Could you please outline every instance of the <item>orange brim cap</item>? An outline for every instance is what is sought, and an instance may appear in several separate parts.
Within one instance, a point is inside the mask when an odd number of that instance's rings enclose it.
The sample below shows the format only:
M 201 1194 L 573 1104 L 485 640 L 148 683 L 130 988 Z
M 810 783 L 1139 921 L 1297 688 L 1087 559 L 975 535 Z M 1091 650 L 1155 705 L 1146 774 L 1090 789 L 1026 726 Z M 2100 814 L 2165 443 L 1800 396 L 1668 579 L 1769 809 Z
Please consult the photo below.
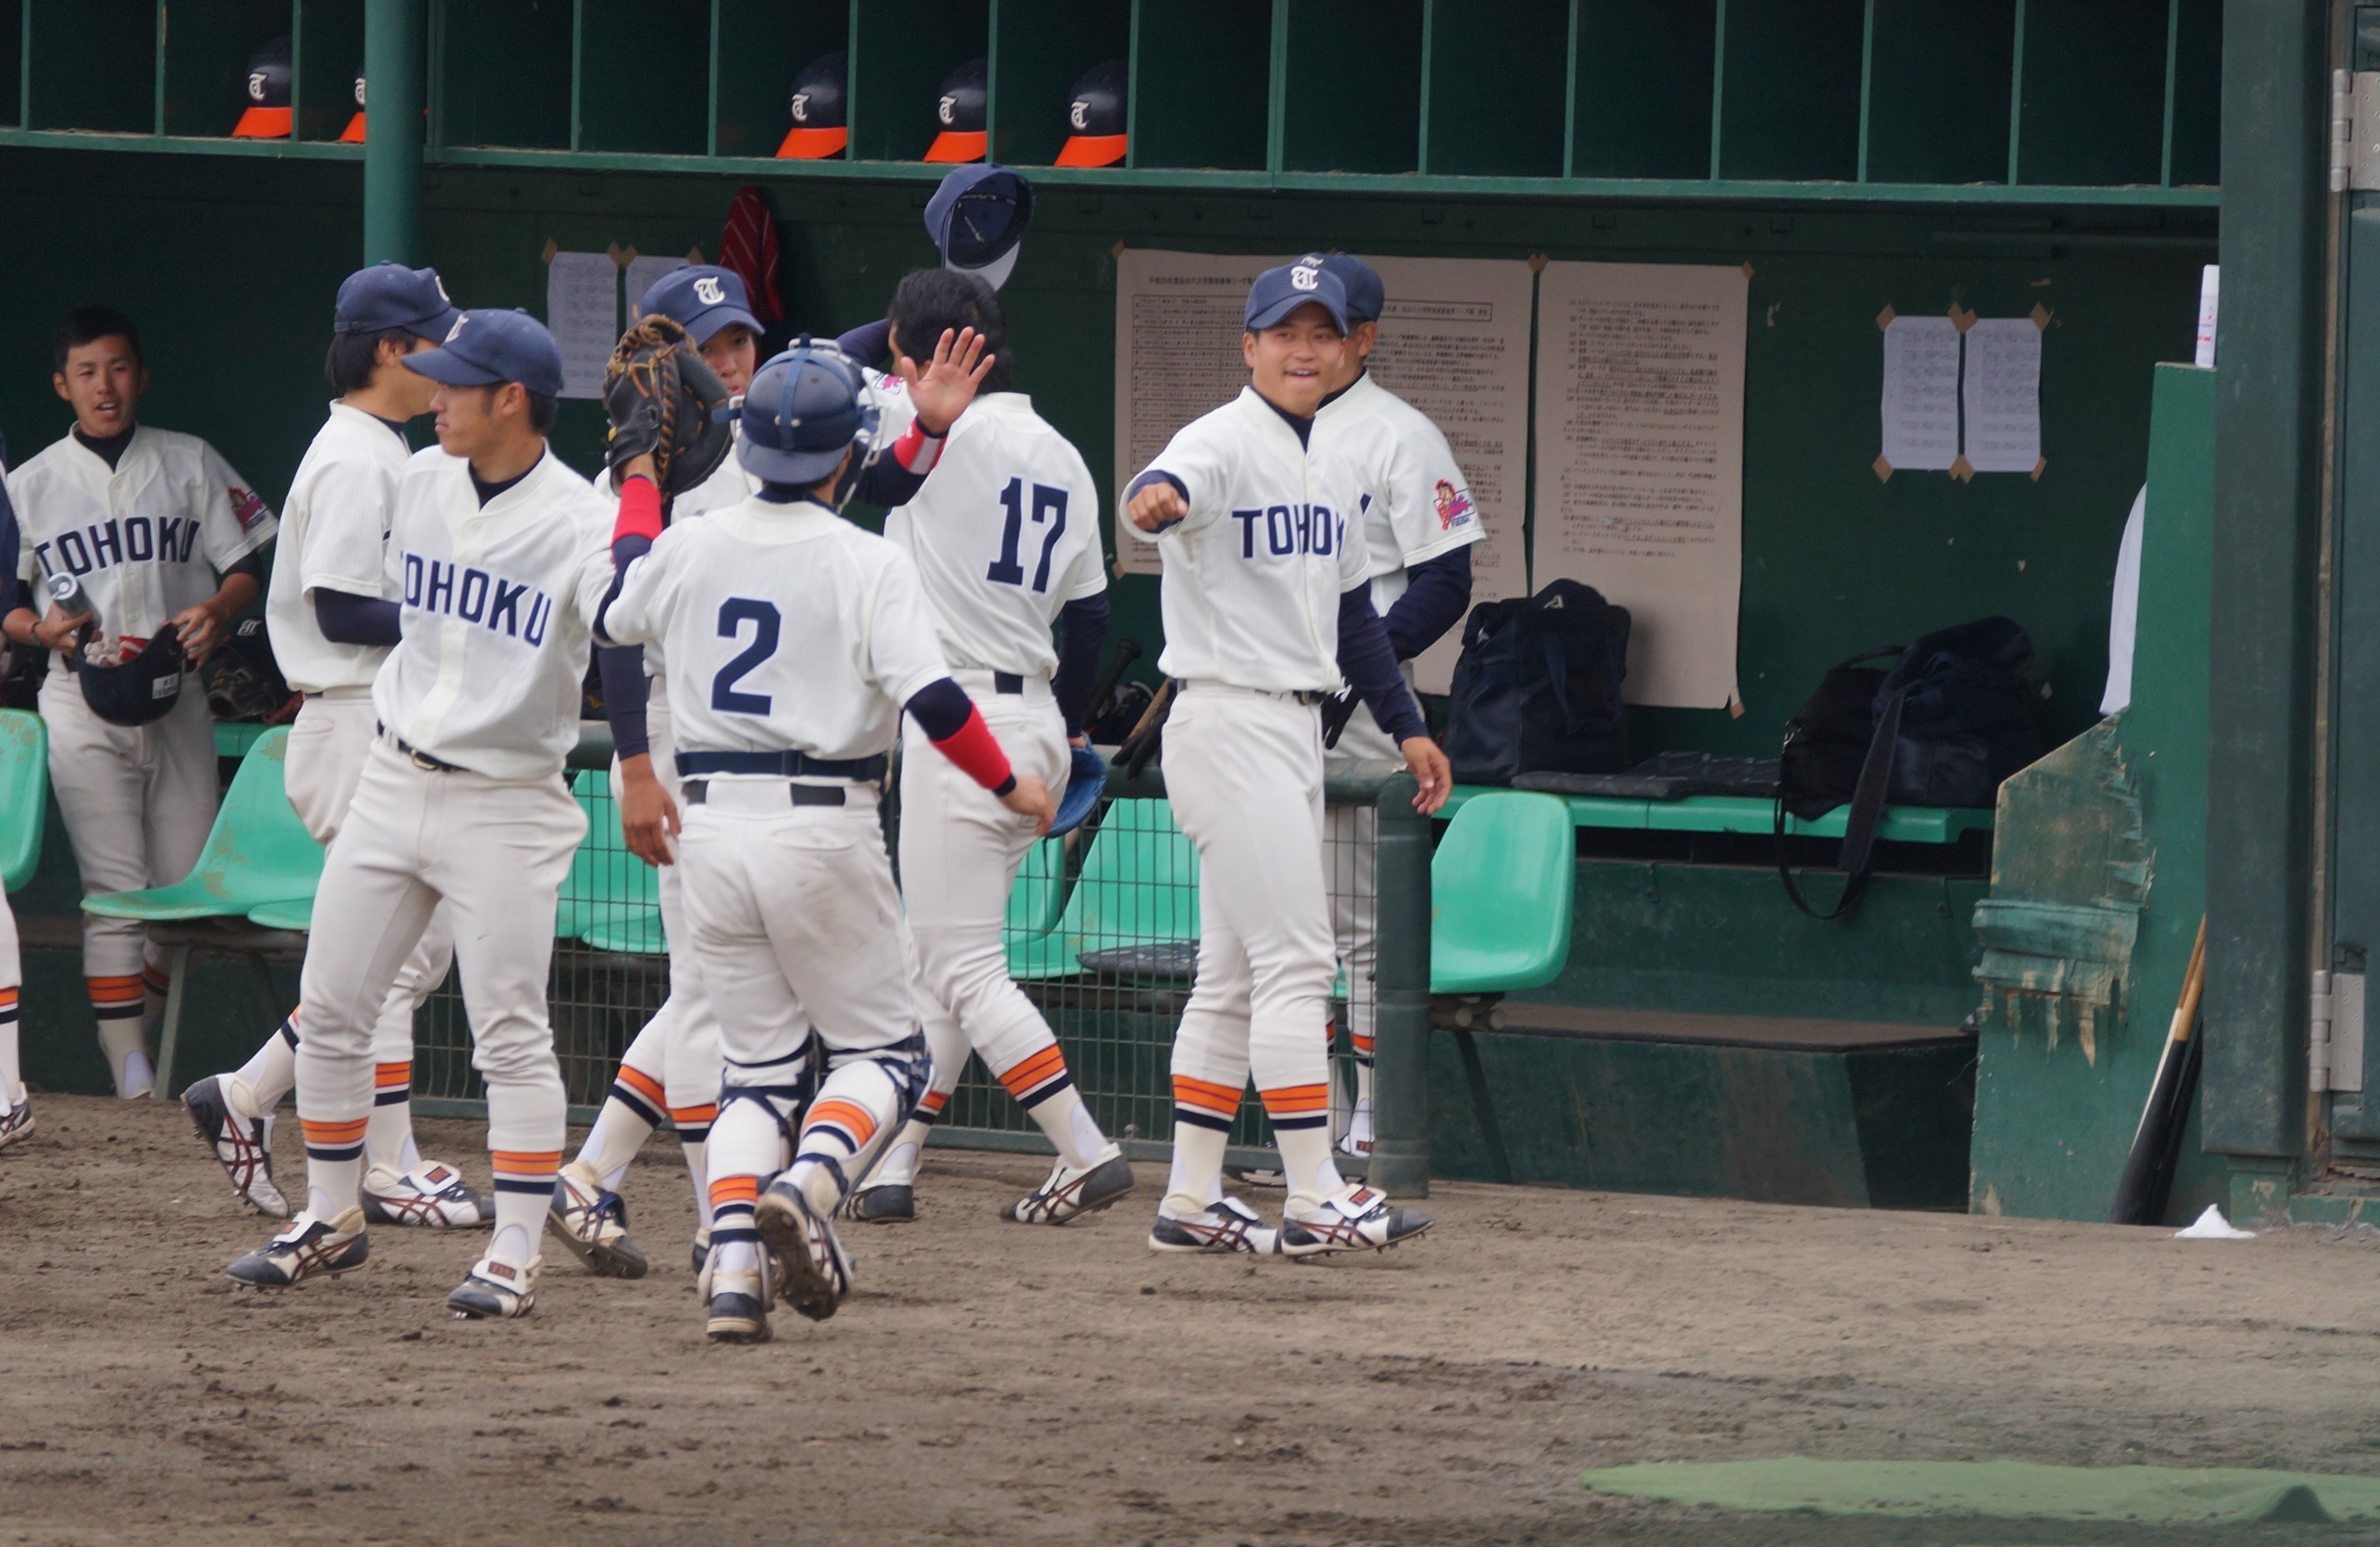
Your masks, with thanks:
M 1128 137 L 1124 135 L 1107 136 L 1073 136 L 1066 140 L 1055 160 L 1055 166 L 1095 167 L 1115 164 L 1126 156 Z
M 234 138 L 286 138 L 292 133 L 293 109 L 286 107 L 252 106 L 246 109 L 232 132 Z
M 339 138 L 341 143 L 363 143 L 366 139 L 366 112 L 358 111 L 352 117 Z
M 778 159 L 822 159 L 842 154 L 848 145 L 848 127 L 794 127 L 790 128 L 775 154 Z
M 925 162 L 960 163 L 982 160 L 988 151 L 988 132 L 941 131 L 923 158 Z

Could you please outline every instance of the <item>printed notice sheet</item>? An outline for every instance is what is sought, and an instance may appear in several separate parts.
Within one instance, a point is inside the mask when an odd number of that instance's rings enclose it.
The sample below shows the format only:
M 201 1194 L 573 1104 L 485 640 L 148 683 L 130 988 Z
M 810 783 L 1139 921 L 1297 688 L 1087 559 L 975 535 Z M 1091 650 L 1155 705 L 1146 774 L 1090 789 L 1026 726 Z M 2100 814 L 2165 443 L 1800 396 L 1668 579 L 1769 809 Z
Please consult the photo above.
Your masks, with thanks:
M 1966 333 L 1963 397 L 1965 415 L 1965 456 L 1975 472 L 2034 472 L 2042 462 L 2039 393 L 2044 332 L 2034 318 L 2022 317 L 1977 320 Z
M 550 259 L 546 323 L 562 355 L 563 368 L 562 398 L 600 399 L 606 365 L 622 332 L 619 317 L 621 270 L 607 252 L 555 251 Z
M 1896 316 L 1884 327 L 1881 474 L 1892 471 L 1948 471 L 1960 454 L 1961 336 L 1951 317 Z
M 1532 575 L 1536 586 L 1563 576 L 1589 585 L 1633 614 L 1624 697 L 1631 703 L 1718 709 L 1734 701 L 1742 552 L 1742 400 L 1748 274 L 1737 267 L 1554 262 L 1541 275 L 1536 427 L 1536 530 Z
M 628 321 L 632 326 L 642 315 L 639 303 L 650 285 L 667 273 L 687 265 L 687 260 L 680 257 L 640 255 L 633 260 L 625 269 L 625 299 Z

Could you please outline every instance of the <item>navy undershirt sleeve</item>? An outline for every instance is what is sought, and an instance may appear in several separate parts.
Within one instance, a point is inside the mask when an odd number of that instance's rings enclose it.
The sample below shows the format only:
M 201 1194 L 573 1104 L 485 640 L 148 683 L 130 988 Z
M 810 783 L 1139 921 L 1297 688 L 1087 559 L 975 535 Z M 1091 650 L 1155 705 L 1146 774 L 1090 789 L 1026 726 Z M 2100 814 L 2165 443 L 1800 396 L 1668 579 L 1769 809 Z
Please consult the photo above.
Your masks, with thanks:
M 650 551 L 653 540 L 638 532 L 615 538 L 611 549 L 614 568 L 614 574 L 599 606 L 594 621 L 593 633 L 599 640 L 608 641 L 609 636 L 604 631 L 609 607 L 618 598 L 624 583 L 625 571 L 631 563 Z
M 1051 688 L 1070 737 L 1082 732 L 1110 621 L 1110 605 L 1104 593 L 1066 602 L 1059 615 L 1059 662 Z
M 650 753 L 647 716 L 649 680 L 644 672 L 642 647 L 599 647 L 595 652 L 602 687 L 606 717 L 612 729 L 616 755 L 623 760 Z
M 399 605 L 393 601 L 318 586 L 313 593 L 313 608 L 318 625 L 327 640 L 341 645 L 382 647 L 397 645 L 401 635 Z
M 975 708 L 969 696 L 955 682 L 947 677 L 932 682 L 913 695 L 905 707 L 930 741 L 945 741 L 965 728 Z
M 1427 728 L 1401 675 L 1384 625 L 1373 608 L 1367 585 L 1342 593 L 1339 616 L 1338 659 L 1341 670 L 1382 729 L 1397 743 L 1427 733 Z
M 1415 659 L 1461 621 L 1469 606 L 1472 587 L 1470 544 L 1407 569 L 1408 589 L 1390 606 L 1384 622 L 1393 653 L 1400 661 Z
M 261 586 L 265 582 L 266 577 L 260 554 L 254 550 L 241 557 L 222 572 L 224 579 L 235 575 L 245 575 L 256 580 Z
M 863 471 L 855 491 L 856 499 L 890 509 L 907 503 L 924 485 L 927 475 L 915 473 L 900 465 L 888 446 L 886 453 Z
M 834 343 L 842 352 L 865 365 L 873 365 L 889 354 L 891 325 L 889 316 L 857 327 L 838 336 Z

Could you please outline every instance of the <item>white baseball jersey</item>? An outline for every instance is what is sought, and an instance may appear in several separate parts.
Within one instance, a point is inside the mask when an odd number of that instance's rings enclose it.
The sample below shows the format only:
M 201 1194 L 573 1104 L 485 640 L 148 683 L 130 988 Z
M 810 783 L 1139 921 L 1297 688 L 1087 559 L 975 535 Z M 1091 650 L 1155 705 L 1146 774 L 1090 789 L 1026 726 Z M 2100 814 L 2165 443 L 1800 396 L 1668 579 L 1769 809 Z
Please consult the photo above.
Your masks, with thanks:
M 728 455 L 705 481 L 671 501 L 670 522 L 674 526 L 740 502 L 759 490 L 759 480 L 744 468 L 731 446 Z M 648 642 L 644 651 L 645 675 L 659 682 L 664 680 L 665 669 L 662 645 L 656 640 Z
M 809 501 L 777 505 L 756 498 L 685 526 L 673 526 L 630 567 L 603 622 L 606 642 L 630 644 L 658 638 L 665 647 L 674 738 L 678 753 L 793 750 L 828 760 L 863 759 L 890 750 L 907 698 L 948 672 L 935 635 L 935 622 L 914 567 L 898 547 Z
M 387 647 L 335 643 L 323 636 L 314 611 L 314 592 L 325 589 L 373 598 L 394 598 L 386 584 L 386 542 L 397 486 L 412 453 L 386 421 L 335 401 L 297 470 L 281 519 L 265 614 L 274 657 L 291 688 L 308 694 L 370 684 L 387 653 Z
M 1366 374 L 1318 412 L 1310 437 L 1316 454 L 1345 460 L 1356 480 L 1363 542 L 1375 607 L 1384 616 L 1407 587 L 1407 569 L 1482 539 L 1486 533 L 1446 439 L 1427 417 Z
M 46 574 L 71 574 L 79 580 L 107 636 L 136 647 L 162 629 L 174 615 L 215 595 L 221 572 L 273 538 L 277 521 L 261 498 L 208 443 L 197 437 L 139 426 L 112 472 L 105 460 L 69 433 L 7 475 L 7 487 L 22 532 L 21 578 L 30 586 Z M 33 591 L 25 604 L 46 612 L 47 595 Z
M 611 580 L 609 544 L 614 510 L 550 451 L 518 481 L 481 507 L 467 461 L 432 447 L 412 457 L 400 482 L 388 543 L 387 572 L 401 605 L 401 636 L 374 682 L 374 707 L 386 729 L 420 752 L 499 780 L 554 779 L 577 739 L 581 686 L 589 661 L 591 618 Z
M 1158 545 L 1162 561 L 1161 613 L 1167 642 L 1159 664 L 1168 676 L 1275 692 L 1338 692 L 1344 684 L 1337 661 L 1339 598 L 1367 579 L 1366 552 L 1350 518 L 1359 495 L 1346 463 L 1312 454 L 1282 416 L 1249 386 L 1233 401 L 1183 427 L 1148 469 L 1173 476 L 1186 490 L 1189 515 L 1155 535 L 1124 519 L 1118 527 Z
M 929 478 L 915 498 L 887 514 L 884 535 L 910 555 L 936 614 L 942 650 L 951 665 L 1047 678 L 1058 665 L 1050 626 L 1064 603 L 1100 594 L 1105 587 L 1096 485 L 1076 449 L 1035 412 L 1027 395 L 1004 392 L 978 397 L 956 421 Z

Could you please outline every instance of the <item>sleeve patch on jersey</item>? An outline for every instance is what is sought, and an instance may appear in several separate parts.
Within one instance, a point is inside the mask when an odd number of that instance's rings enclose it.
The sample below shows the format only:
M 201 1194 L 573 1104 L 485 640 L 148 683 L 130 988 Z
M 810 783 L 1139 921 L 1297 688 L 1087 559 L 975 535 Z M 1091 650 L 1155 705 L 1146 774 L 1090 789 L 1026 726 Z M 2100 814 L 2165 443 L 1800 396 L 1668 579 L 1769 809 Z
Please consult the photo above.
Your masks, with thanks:
M 230 487 L 227 490 L 234 513 L 244 533 L 251 530 L 272 514 L 261 496 L 253 491 L 237 487 Z
M 1459 526 L 1470 525 L 1475 518 L 1475 510 L 1465 489 L 1460 489 L 1442 478 L 1435 484 L 1434 502 L 1443 531 L 1451 531 Z

